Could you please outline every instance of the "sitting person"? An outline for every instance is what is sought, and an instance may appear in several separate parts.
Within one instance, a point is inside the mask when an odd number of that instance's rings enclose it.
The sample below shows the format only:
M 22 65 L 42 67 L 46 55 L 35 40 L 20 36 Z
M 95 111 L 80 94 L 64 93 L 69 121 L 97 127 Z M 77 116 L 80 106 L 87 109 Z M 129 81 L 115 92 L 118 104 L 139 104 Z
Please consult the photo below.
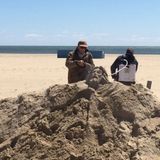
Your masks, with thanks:
M 80 81 L 85 80 L 90 71 L 93 69 L 94 65 L 92 55 L 88 50 L 88 46 L 86 42 L 84 41 L 80 41 L 79 40 L 78 45 L 75 50 L 69 53 L 65 64 L 68 69 L 68 83 L 72 83 Z
M 111 74 L 113 79 L 127 85 L 135 84 L 135 75 L 138 68 L 138 63 L 134 55 L 134 52 L 132 48 L 128 48 L 125 55 L 122 55 L 116 58 L 116 59 L 111 66 Z

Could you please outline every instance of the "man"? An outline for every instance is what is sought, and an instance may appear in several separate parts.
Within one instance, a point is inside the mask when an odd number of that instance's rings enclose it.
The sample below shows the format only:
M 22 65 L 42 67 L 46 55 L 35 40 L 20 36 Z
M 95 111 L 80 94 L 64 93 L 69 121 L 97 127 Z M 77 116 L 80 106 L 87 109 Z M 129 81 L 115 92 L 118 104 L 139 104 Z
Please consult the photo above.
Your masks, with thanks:
M 122 55 L 118 57 L 117 58 L 111 66 L 111 74 L 113 79 L 122 83 L 126 85 L 136 84 L 135 83 L 135 75 L 138 68 L 138 63 L 134 55 L 134 50 L 132 48 L 128 48 L 125 55 Z
M 65 64 L 68 69 L 68 83 L 74 83 L 80 81 L 85 80 L 90 71 L 93 69 L 94 65 L 92 55 L 88 50 L 88 46 L 86 42 L 84 41 L 80 41 L 79 40 L 78 45 L 75 50 L 69 53 Z

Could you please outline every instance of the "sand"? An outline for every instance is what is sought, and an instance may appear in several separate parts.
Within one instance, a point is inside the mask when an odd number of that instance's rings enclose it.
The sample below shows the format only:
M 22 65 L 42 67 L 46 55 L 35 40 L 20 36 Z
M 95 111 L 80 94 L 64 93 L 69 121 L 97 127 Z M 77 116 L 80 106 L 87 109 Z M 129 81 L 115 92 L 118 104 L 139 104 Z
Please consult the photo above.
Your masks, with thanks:
M 65 66 L 65 58 L 57 58 L 57 54 L 44 54 L 46 55 L 40 54 L 0 54 L 0 98 L 14 97 L 20 94 L 27 92 L 34 92 L 32 91 L 38 92 L 44 90 L 50 86 L 57 84 L 67 84 L 67 69 Z M 160 99 L 160 70 L 159 72 L 160 64 L 160 55 L 135 55 L 139 63 L 139 67 L 136 76 L 137 83 L 142 83 L 145 87 L 148 80 L 152 81 L 152 86 L 151 91 L 153 91 L 154 95 Z M 95 66 L 103 66 L 106 70 L 109 75 L 110 73 L 110 67 L 113 62 L 118 55 L 107 54 L 105 59 L 94 59 Z M 109 80 L 112 81 L 111 77 L 109 77 Z
M 102 67 L 95 67 L 86 81 L 79 82 L 71 85 L 55 85 L 42 92 L 30 94 L 23 94 L 18 97 L 0 100 L 0 129 L 0 160 L 14 160 L 29 159 L 40 160 L 44 159 L 51 160 L 141 160 L 159 160 L 160 154 L 160 101 L 153 96 L 149 90 L 144 88 L 140 83 L 132 86 L 126 86 L 117 82 L 110 83 Z

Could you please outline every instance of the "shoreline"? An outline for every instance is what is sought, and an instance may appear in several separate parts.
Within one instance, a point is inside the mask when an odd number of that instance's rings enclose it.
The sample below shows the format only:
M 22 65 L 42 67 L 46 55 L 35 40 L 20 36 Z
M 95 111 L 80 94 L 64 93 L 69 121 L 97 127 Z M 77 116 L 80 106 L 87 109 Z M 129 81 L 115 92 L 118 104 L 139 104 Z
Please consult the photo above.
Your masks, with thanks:
M 50 86 L 57 84 L 67 84 L 67 75 L 68 71 L 65 65 L 65 58 L 57 58 L 57 54 L 14 54 L 4 54 L 0 53 L 0 73 L 1 77 L 0 82 L 0 99 L 10 97 L 15 97 L 20 94 L 25 93 L 36 91 L 37 92 L 46 89 Z M 139 55 L 135 54 L 136 59 L 138 60 L 139 64 L 138 70 L 136 76 L 136 82 L 142 84 L 145 88 L 148 80 L 152 81 L 152 86 L 151 90 L 160 100 L 160 92 L 159 94 L 160 86 L 160 73 L 158 69 L 160 68 L 160 55 L 145 55 L 143 54 Z M 121 54 L 105 54 L 105 59 L 93 59 L 96 66 L 103 66 L 106 70 L 109 75 L 110 73 L 110 67 L 116 57 Z M 109 77 L 109 81 L 113 81 L 111 77 Z

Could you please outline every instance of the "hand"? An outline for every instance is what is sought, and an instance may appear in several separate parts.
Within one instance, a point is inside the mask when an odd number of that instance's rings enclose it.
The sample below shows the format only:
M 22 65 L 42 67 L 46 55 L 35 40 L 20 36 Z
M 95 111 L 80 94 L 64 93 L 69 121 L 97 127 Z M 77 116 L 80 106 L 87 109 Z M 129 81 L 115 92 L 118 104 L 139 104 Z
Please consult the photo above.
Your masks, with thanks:
M 84 61 L 83 60 L 79 60 L 78 62 L 77 60 L 77 64 L 82 67 L 86 66 L 85 65 Z

